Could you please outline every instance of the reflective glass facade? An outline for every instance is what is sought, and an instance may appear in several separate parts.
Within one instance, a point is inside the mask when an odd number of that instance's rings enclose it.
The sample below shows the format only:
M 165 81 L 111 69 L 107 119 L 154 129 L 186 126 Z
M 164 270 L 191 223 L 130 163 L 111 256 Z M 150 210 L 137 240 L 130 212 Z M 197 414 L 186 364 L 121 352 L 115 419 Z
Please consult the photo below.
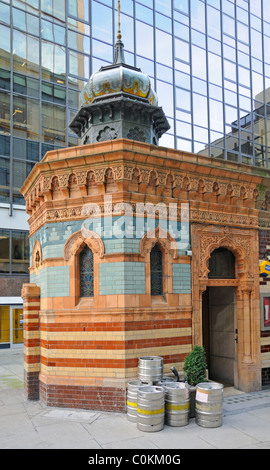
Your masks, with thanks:
M 269 158 L 270 80 L 270 0 L 121 0 L 121 28 L 127 63 L 139 67 L 149 75 L 171 127 L 160 141 L 160 145 L 245 163 L 267 167 Z M 117 27 L 117 0 L 1 0 L 0 5 L 0 203 L 25 204 L 19 190 L 32 167 L 48 150 L 77 144 L 77 138 L 70 133 L 68 126 L 80 106 L 79 95 L 91 74 L 103 65 L 112 63 Z

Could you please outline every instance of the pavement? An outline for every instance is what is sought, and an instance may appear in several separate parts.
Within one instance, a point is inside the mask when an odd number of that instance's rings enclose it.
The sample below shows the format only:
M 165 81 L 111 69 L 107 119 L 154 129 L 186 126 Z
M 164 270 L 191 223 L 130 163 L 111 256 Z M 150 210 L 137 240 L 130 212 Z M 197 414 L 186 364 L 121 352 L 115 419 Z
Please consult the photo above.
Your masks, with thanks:
M 223 413 L 222 426 L 215 428 L 204 428 L 197 425 L 194 418 L 190 420 L 188 425 L 183 427 L 172 427 L 165 425 L 163 430 L 151 433 L 138 430 L 136 423 L 128 422 L 126 414 L 103 412 L 92 410 L 79 410 L 48 407 L 38 401 L 28 401 L 24 395 L 23 370 L 23 349 L 0 349 L 0 449 L 86 449 L 90 455 L 100 456 L 103 451 L 112 452 L 118 450 L 144 449 L 154 453 L 163 450 L 203 449 L 270 449 L 270 389 L 249 393 L 240 392 L 232 388 L 224 388 Z

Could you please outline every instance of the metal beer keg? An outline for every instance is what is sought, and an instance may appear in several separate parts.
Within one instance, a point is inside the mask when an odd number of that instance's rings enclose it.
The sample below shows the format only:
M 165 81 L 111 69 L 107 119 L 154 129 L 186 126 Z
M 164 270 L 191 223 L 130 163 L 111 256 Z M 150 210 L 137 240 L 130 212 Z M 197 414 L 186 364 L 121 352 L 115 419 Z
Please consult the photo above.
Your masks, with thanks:
M 175 383 L 168 383 L 164 386 L 165 392 L 165 423 L 170 426 L 183 426 L 188 425 L 189 421 L 189 410 L 190 406 L 189 387 L 186 386 L 185 383 L 173 382 Z
M 163 377 L 162 379 L 158 381 L 155 385 L 160 386 L 166 386 L 166 384 L 173 383 L 177 382 L 176 381 L 174 378 L 170 377 Z
M 137 426 L 139 430 L 146 432 L 154 432 L 162 430 L 164 426 L 165 398 L 165 392 L 163 387 L 153 386 L 148 386 L 144 385 L 146 386 L 139 387 L 137 397 Z
M 222 425 L 223 399 L 223 385 L 215 382 L 206 382 L 197 384 L 196 389 L 195 407 L 195 411 L 196 423 L 200 426 L 207 428 L 213 428 L 218 427 Z
M 162 379 L 163 375 L 163 358 L 158 356 L 145 356 L 139 358 L 138 371 L 138 376 L 141 381 L 145 383 L 151 384 L 155 382 L 157 382 Z
M 128 421 L 135 422 L 137 422 L 137 393 L 140 386 L 142 386 L 142 382 L 139 380 L 133 380 L 135 381 L 131 381 L 128 383 L 127 398 L 127 417 Z

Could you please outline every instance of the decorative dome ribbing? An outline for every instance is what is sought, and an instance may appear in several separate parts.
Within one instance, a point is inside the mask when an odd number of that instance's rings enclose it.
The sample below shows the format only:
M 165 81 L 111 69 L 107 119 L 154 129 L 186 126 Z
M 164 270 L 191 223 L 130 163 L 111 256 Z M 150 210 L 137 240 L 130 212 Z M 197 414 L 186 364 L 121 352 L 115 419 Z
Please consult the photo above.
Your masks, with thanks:
M 158 100 L 155 91 L 152 89 L 149 77 L 138 68 L 126 65 L 124 61 L 123 44 L 119 39 L 115 46 L 114 64 L 108 66 L 104 66 L 97 72 L 92 75 L 81 93 L 81 105 L 85 106 L 105 96 L 122 93 L 147 100 L 151 105 L 156 106 L 158 105 Z

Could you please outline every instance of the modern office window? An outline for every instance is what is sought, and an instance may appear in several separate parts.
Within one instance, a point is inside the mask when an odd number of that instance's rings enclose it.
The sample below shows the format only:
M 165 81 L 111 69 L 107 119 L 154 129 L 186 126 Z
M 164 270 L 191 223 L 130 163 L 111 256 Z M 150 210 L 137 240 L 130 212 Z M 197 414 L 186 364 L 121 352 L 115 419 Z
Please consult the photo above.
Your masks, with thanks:
M 11 269 L 12 273 L 17 274 L 24 274 L 28 272 L 29 261 L 28 258 L 29 254 L 29 250 L 28 233 L 24 232 L 17 232 L 13 231 L 11 239 Z
M 27 139 L 35 140 L 39 140 L 39 101 L 25 98 L 14 95 L 13 100 L 13 135 L 19 137 L 23 137 Z
M 14 159 L 13 164 L 13 185 L 12 189 L 13 199 L 13 203 L 18 204 L 24 204 L 24 200 L 22 194 L 21 196 L 20 190 L 24 182 L 28 175 L 34 167 L 35 163 L 25 162 L 27 161 L 21 161 Z
M 14 71 L 33 77 L 39 78 L 39 40 L 33 36 L 14 29 L 13 32 L 13 63 Z
M 10 162 L 8 158 L 4 158 L 0 157 L 0 202 L 8 203 L 9 201 L 9 197 L 10 189 L 9 191 L 10 177 Z M 0 143 L 1 141 L 1 135 L 0 137 Z
M 45 80 L 65 84 L 66 78 L 66 51 L 64 47 L 46 41 L 42 41 L 42 63 L 41 61 L 42 69 L 42 78 Z
M 10 94 L 5 92 L 0 92 L 0 134 L 6 135 L 10 134 Z
M 60 145 L 64 146 L 65 142 L 65 134 L 66 124 L 66 116 L 65 109 L 66 108 L 43 102 L 42 109 L 42 141 L 48 143 L 53 144 Z
M 19 275 L 24 274 L 28 274 L 29 260 L 29 247 L 28 232 L 20 231 L 15 231 L 0 229 L 0 274 L 15 274 Z

